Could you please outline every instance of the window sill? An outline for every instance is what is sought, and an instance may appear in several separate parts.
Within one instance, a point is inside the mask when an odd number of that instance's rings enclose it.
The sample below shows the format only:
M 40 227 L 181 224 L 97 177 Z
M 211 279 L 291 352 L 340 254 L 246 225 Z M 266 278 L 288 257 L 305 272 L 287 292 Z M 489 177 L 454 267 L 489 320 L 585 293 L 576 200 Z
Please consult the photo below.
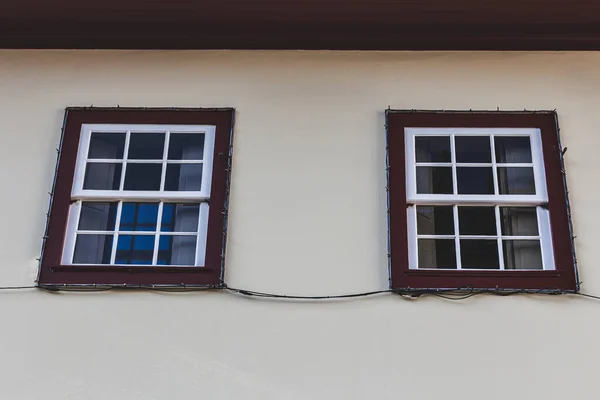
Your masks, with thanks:
M 218 285 L 220 281 L 221 269 L 201 267 L 179 267 L 175 266 L 147 267 L 116 266 L 104 265 L 84 265 L 60 265 L 49 268 L 49 272 L 44 280 L 43 285 L 128 285 Z
M 413 289 L 417 288 L 444 289 L 463 288 L 467 287 L 475 289 L 512 289 L 577 291 L 577 286 L 573 274 L 567 274 L 558 270 L 522 271 L 504 271 L 496 270 L 492 271 L 478 270 L 406 270 L 403 275 L 393 280 L 393 288 L 398 289 Z

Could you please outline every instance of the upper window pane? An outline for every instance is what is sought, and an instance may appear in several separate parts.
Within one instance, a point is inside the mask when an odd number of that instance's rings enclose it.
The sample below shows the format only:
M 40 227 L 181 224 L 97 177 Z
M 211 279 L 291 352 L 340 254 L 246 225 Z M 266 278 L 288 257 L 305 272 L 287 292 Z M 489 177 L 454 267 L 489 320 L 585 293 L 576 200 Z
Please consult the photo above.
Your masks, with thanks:
M 494 194 L 494 188 L 493 171 L 491 167 L 457 167 L 458 190 L 458 194 L 475 194 L 479 195 L 488 194 Z
M 491 163 L 490 138 L 489 136 L 455 136 L 456 162 L 459 163 Z
M 92 162 L 87 163 L 83 185 L 83 189 L 92 190 L 119 190 L 122 168 L 122 163 L 97 163 Z
M 126 133 L 112 133 L 94 132 L 91 133 L 88 158 L 95 159 L 123 159 Z
M 495 147 L 496 163 L 532 163 L 531 144 L 530 137 L 526 136 L 517 137 L 507 136 L 497 136 L 494 138 L 495 142 Z
M 197 133 L 171 133 L 170 136 L 168 156 L 168 160 L 203 160 L 205 134 Z
M 201 191 L 203 164 L 189 164 L 168 164 L 167 166 L 164 191 Z
M 533 195 L 536 193 L 534 176 L 534 172 L 533 168 L 527 167 L 498 167 L 498 174 L 499 194 L 515 195 Z
M 417 193 L 422 194 L 453 194 L 452 167 L 416 167 L 417 187 Z
M 128 159 L 137 159 L 141 160 L 146 159 L 158 160 L 163 158 L 165 134 L 163 133 L 131 133 L 128 154 Z
M 147 191 L 156 191 L 160 190 L 162 166 L 162 164 L 156 163 L 127 163 L 124 186 L 124 190 Z
M 451 162 L 451 157 L 450 136 L 417 136 L 415 140 L 416 162 Z

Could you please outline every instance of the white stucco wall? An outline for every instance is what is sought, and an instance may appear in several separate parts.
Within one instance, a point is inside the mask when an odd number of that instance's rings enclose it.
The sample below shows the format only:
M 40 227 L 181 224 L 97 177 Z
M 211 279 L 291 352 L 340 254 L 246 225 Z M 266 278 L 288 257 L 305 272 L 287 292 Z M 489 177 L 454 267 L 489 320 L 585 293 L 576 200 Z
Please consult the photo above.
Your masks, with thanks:
M 384 146 L 384 110 L 388 108 L 483 109 L 558 109 L 564 142 L 583 292 L 600 294 L 600 269 L 597 261 L 600 190 L 598 186 L 600 135 L 600 53 L 427 53 L 227 52 L 72 52 L 1 51 L 0 62 L 0 181 L 2 189 L 0 204 L 0 286 L 33 284 L 64 108 L 81 105 L 107 106 L 230 107 L 237 108 L 226 280 L 231 286 L 289 294 L 336 294 L 387 288 Z M 350 301 L 311 303 L 248 299 L 225 293 L 168 294 L 151 292 L 63 293 L 0 290 L 0 399 L 132 400 L 167 399 L 419 399 L 530 399 L 597 398 L 600 302 L 580 297 L 482 296 L 455 302 L 434 298 L 409 301 L 390 295 Z

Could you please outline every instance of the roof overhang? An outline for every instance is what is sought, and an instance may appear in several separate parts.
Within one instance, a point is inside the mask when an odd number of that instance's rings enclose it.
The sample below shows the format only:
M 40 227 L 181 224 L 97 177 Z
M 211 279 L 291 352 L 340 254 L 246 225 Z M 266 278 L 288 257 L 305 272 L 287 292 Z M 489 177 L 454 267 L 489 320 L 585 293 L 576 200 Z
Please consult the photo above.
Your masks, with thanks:
M 600 50 L 600 1 L 592 0 L 297 0 L 3 0 L 0 5 L 0 48 L 149 49 L 328 49 L 351 50 Z

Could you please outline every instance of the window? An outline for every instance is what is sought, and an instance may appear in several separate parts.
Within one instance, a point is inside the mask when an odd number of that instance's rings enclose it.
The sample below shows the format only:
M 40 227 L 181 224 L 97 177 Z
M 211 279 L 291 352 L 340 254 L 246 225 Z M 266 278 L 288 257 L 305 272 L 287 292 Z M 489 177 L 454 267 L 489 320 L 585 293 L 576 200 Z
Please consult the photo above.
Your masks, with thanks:
M 230 164 L 230 144 L 233 110 L 68 109 L 39 280 L 40 285 L 89 284 L 112 285 L 218 285 L 222 272 L 225 231 L 228 171 Z
M 560 150 L 554 113 L 449 113 L 389 111 L 387 116 L 388 126 L 390 257 L 393 288 L 415 289 L 471 287 L 475 288 L 576 290 L 575 270 Z

